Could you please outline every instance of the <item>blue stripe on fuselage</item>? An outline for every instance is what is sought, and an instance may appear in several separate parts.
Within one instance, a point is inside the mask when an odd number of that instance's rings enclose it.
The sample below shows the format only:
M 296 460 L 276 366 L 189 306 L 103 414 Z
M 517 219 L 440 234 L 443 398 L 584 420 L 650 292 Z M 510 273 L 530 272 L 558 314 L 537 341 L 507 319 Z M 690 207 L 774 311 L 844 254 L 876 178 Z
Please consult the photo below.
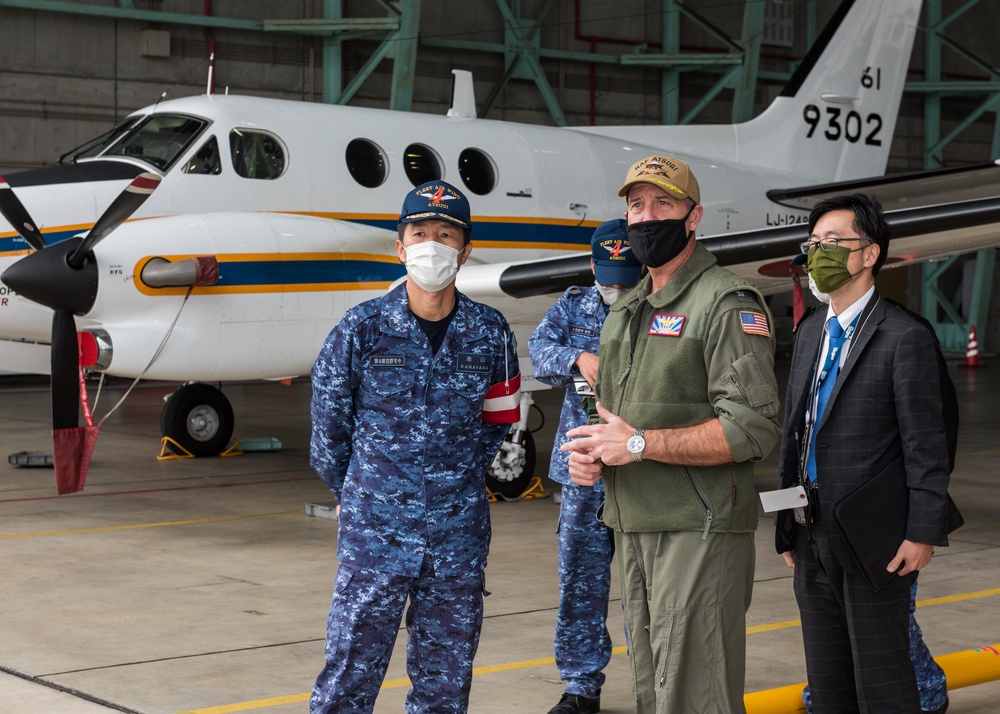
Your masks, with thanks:
M 355 282 L 392 282 L 406 273 L 404 265 L 374 261 L 354 260 L 288 261 L 277 259 L 273 261 L 220 261 L 218 287 L 264 285 L 298 285 Z
M 221 256 L 219 287 L 297 285 L 330 283 L 391 282 L 405 275 L 405 268 L 399 264 L 351 259 L 345 260 L 304 261 L 284 260 L 277 254 L 274 261 L 227 261 Z M 593 229 L 586 226 L 563 226 L 546 224 L 482 222 L 474 225 L 473 238 L 477 247 L 490 248 L 493 243 L 541 243 L 556 246 L 587 246 Z M 0 237 L 0 255 L 22 253 L 30 249 L 27 243 L 19 236 Z M 51 245 L 83 233 L 86 229 L 44 232 L 47 244 Z M 366 220 L 358 223 L 394 231 L 397 225 L 393 221 Z

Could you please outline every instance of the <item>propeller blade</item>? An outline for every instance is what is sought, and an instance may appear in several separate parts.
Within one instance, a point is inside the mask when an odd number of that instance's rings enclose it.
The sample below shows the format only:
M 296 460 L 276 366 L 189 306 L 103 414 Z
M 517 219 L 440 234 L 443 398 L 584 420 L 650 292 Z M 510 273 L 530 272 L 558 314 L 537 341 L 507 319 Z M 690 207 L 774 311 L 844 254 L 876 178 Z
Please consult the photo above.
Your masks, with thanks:
M 46 246 L 44 238 L 34 223 L 26 209 L 6 181 L 0 176 L 0 213 L 29 245 L 37 251 L 43 250 Z
M 79 353 L 75 322 L 72 312 L 64 310 L 55 310 L 53 314 L 51 356 L 51 381 L 52 425 L 54 430 L 77 427 L 79 423 L 79 393 L 78 389 Z
M 51 360 L 51 386 L 53 441 L 53 462 L 56 478 L 57 490 L 60 495 L 82 490 L 85 480 L 99 427 L 91 426 L 79 427 L 79 375 L 80 371 L 79 346 L 73 314 L 65 310 L 56 310 L 53 314 Z
M 162 177 L 152 173 L 143 173 L 135 178 L 100 217 L 75 252 L 70 255 L 67 262 L 74 270 L 83 264 L 85 256 L 105 237 L 117 228 L 138 209 L 159 185 Z

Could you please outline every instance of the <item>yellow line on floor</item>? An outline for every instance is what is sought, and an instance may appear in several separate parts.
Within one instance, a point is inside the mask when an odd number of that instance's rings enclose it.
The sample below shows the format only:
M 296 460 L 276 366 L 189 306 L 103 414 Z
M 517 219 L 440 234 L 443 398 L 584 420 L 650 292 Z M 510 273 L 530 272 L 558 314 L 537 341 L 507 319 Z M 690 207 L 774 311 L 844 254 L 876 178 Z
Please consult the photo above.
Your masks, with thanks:
M 187 525 L 245 519 L 305 514 L 302 508 L 294 511 L 239 515 L 177 521 L 99 527 L 30 533 L 0 535 L 0 540 L 5 540 L 87 533 L 106 532 L 147 528 Z
M 991 596 L 1000 595 L 1000 588 L 984 590 L 974 592 L 921 600 L 917 601 L 917 607 L 922 607 L 963 601 L 987 597 Z
M 230 714 L 307 701 L 311 693 L 298 694 L 186 711 L 178 714 Z M 555 665 L 555 657 L 548 657 L 473 668 L 473 677 L 508 671 Z M 1000 595 L 1000 588 L 985 590 L 918 601 L 917 606 L 924 607 Z M 800 620 L 788 620 L 779 622 L 747 627 L 747 634 L 752 634 L 801 626 Z M 383 681 L 382 690 L 409 686 L 408 678 Z M 621 655 L 626 653 L 626 646 L 619 646 L 612 649 L 612 655 Z
M 1000 595 L 1000 588 L 985 590 L 942 597 L 925 599 L 917 601 L 917 607 L 923 607 L 964 601 Z M 796 619 L 747 627 L 747 634 L 753 634 L 801 626 L 801 621 Z

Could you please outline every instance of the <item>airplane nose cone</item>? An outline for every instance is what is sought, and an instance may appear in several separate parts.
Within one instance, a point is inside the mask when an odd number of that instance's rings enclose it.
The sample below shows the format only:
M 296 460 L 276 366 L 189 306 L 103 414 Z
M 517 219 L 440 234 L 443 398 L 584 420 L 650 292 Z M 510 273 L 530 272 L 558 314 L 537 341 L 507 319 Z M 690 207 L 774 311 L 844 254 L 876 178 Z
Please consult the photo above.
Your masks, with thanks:
M 30 254 L 10 266 L 0 277 L 10 289 L 30 300 L 55 310 L 63 310 L 82 315 L 90 310 L 96 299 L 98 283 L 97 265 L 90 255 L 80 268 L 74 269 L 67 264 L 67 257 L 82 243 L 80 238 L 66 240 Z

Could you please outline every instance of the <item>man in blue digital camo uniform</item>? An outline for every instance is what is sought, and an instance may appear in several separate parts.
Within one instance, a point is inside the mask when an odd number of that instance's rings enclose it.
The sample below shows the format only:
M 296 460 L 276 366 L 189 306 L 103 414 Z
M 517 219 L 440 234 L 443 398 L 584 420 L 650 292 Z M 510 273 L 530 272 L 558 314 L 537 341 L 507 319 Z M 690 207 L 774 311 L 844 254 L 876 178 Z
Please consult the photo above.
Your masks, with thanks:
M 614 551 L 612 531 L 599 520 L 598 511 L 604 500 L 603 485 L 581 486 L 572 483 L 568 471 L 568 454 L 559 448 L 567 441 L 566 432 L 589 421 L 583 399 L 593 400 L 593 387 L 596 379 L 600 333 L 610 305 L 638 283 L 642 267 L 630 249 L 625 220 L 619 219 L 601 224 L 592 235 L 592 264 L 596 286 L 569 288 L 544 317 L 528 342 L 535 375 L 542 382 L 566 389 L 549 469 L 549 477 L 562 485 L 558 533 L 560 601 L 554 643 L 556 663 L 566 691 L 549 714 L 590 714 L 600 711 L 600 693 L 605 677 L 602 671 L 611 658 L 612 646 L 606 623 L 610 585 L 610 567 Z M 578 389 L 591 396 L 583 397 Z
M 406 600 L 407 671 L 412 685 L 406 700 L 407 713 L 466 712 L 482 621 L 485 567 L 491 533 L 484 475 L 512 423 L 518 421 L 520 376 L 514 338 L 502 314 L 455 291 L 455 275 L 470 253 L 470 206 L 463 193 L 443 181 L 424 184 L 406 194 L 399 221 L 398 257 L 407 266 L 407 280 L 387 294 L 350 309 L 327 339 L 313 368 L 311 463 L 339 502 L 338 569 L 327 631 L 326 664 L 316 682 L 309 706 L 312 714 L 371 713 L 387 668 Z

